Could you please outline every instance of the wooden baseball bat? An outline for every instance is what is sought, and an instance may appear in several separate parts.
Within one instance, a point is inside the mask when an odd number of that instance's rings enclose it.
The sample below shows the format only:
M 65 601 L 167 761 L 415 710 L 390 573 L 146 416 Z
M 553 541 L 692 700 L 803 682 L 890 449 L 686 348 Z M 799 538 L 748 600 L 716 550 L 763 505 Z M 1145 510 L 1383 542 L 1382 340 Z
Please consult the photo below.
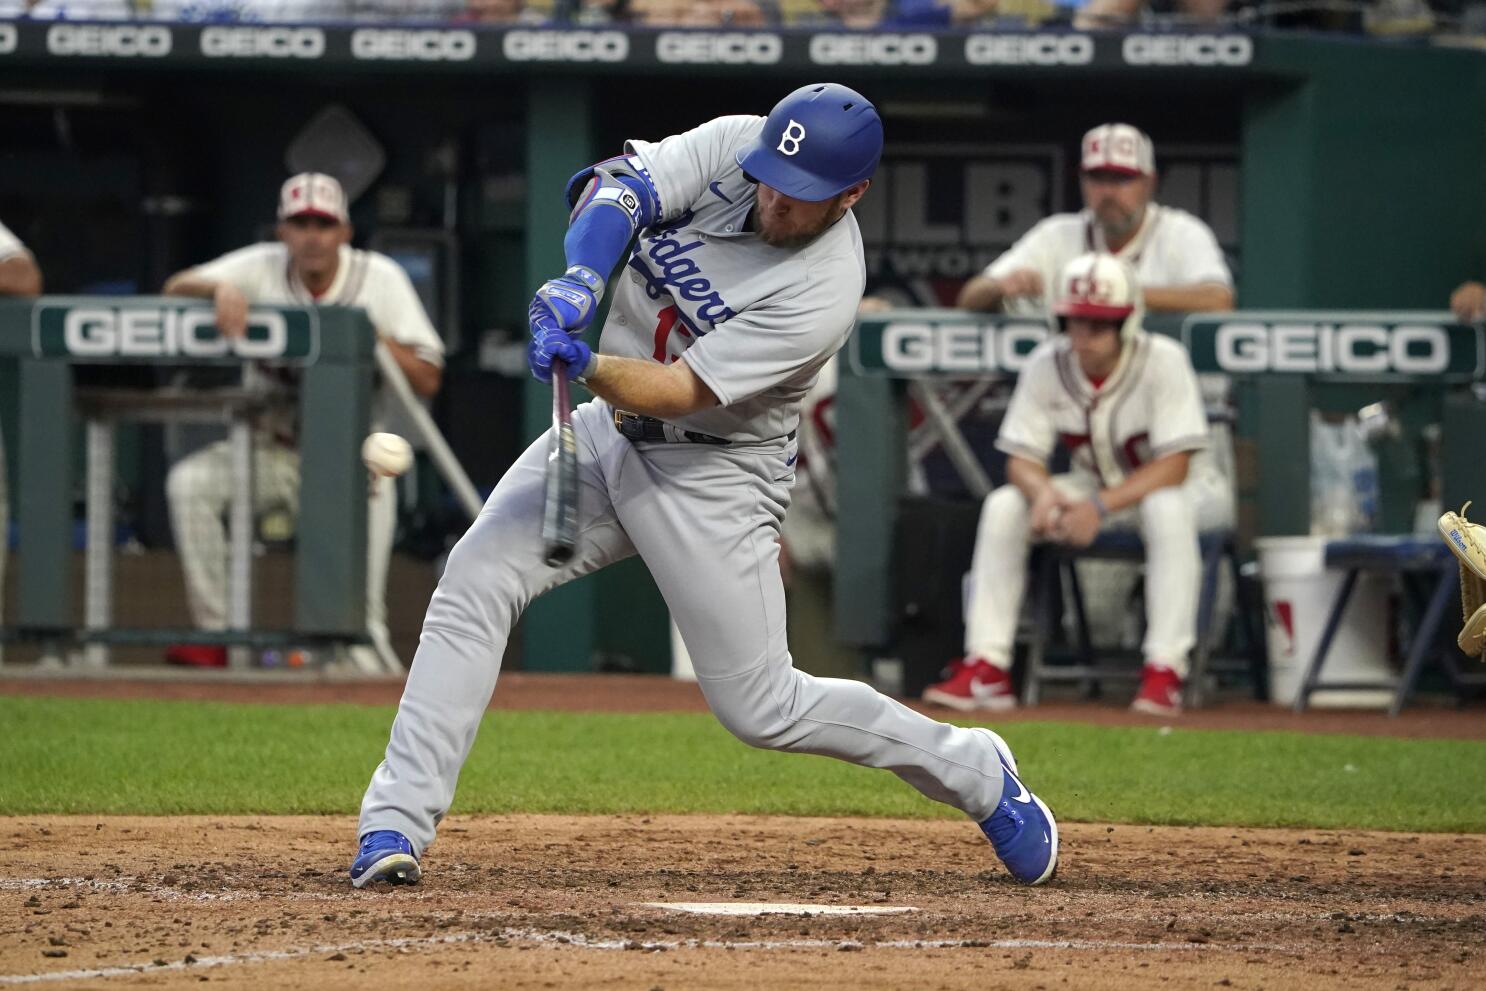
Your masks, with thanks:
M 542 532 L 545 561 L 551 566 L 561 566 L 573 556 L 577 535 L 577 507 L 578 493 L 575 437 L 567 376 L 564 362 L 555 358 L 552 362 L 553 405 L 553 427 L 545 475 L 545 496 Z

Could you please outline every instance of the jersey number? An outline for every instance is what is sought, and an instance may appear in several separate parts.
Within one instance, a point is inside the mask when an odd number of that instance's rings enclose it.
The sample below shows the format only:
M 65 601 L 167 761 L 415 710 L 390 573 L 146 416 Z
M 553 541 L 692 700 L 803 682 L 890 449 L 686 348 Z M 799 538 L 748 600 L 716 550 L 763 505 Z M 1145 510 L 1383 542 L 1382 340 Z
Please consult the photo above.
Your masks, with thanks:
M 653 359 L 666 365 L 672 363 L 680 356 L 670 356 L 667 352 L 668 341 L 673 328 L 688 339 L 692 334 L 680 320 L 680 313 L 677 306 L 671 304 L 658 312 L 658 321 L 654 336 L 654 346 Z

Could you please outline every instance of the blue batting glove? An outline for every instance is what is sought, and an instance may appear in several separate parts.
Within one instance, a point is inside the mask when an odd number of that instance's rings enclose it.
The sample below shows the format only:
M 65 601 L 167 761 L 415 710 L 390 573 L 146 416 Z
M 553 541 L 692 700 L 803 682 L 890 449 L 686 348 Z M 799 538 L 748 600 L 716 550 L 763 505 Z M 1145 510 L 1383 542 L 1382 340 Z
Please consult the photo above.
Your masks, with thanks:
M 570 382 L 584 372 L 592 357 L 592 350 L 588 345 L 552 324 L 548 315 L 544 313 L 539 319 L 536 315 L 537 305 L 533 302 L 531 327 L 532 337 L 528 349 L 528 361 L 532 374 L 539 381 L 550 385 L 552 378 L 552 362 L 555 358 L 565 363 L 565 376 Z
M 570 333 L 580 333 L 591 321 L 599 299 L 604 290 L 604 282 L 597 274 L 582 266 L 574 265 L 559 278 L 547 281 L 537 292 L 530 307 L 531 317 L 535 320 L 539 311 L 549 314 L 556 327 Z

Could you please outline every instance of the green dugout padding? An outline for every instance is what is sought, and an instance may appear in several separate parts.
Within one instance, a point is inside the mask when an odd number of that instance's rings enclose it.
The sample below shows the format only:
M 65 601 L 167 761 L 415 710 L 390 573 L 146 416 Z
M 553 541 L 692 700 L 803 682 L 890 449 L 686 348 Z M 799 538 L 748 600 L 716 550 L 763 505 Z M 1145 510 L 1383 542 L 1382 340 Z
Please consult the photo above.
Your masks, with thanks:
M 311 639 L 358 640 L 365 631 L 366 527 L 365 471 L 359 452 L 368 427 L 375 334 L 363 311 L 334 307 L 253 307 L 246 335 L 234 344 L 219 337 L 208 304 L 163 297 L 43 297 L 35 301 L 0 300 L 0 354 L 19 361 L 19 399 L 13 436 L 18 438 L 11 487 L 21 538 L 19 597 L 15 616 L 6 620 L 28 634 L 65 637 L 74 626 L 77 610 L 71 596 L 73 525 L 75 410 L 74 366 L 179 365 L 239 364 L 247 358 L 295 364 L 299 369 L 301 497 L 296 543 L 295 632 Z
M 1486 429 L 1486 407 L 1472 390 L 1486 375 L 1486 329 L 1456 324 L 1448 312 L 1430 311 L 1258 311 L 1147 318 L 1146 328 L 1182 340 L 1199 372 L 1227 374 L 1233 379 L 1238 437 L 1251 441 L 1260 454 L 1255 502 L 1258 536 L 1309 532 L 1309 418 L 1312 408 L 1351 412 L 1384 398 L 1394 404 L 1402 435 L 1378 446 L 1384 532 L 1409 532 L 1416 500 L 1424 495 L 1417 439 L 1424 424 L 1440 424 L 1442 502 L 1448 507 L 1486 492 L 1486 469 L 1462 452 L 1477 452 Z M 1013 376 L 1049 328 L 1041 321 L 940 310 L 874 313 L 857 325 L 842 360 L 838 398 L 838 554 L 835 610 L 838 636 L 863 648 L 889 644 L 894 624 L 892 550 L 898 500 L 906 477 L 906 381 L 910 378 Z
M 537 671 L 589 671 L 609 664 L 653 672 L 669 672 L 670 656 L 667 609 L 644 564 L 636 556 L 547 593 L 528 606 L 521 623 L 521 669 Z M 602 156 L 592 137 L 595 127 L 593 86 L 586 80 L 561 80 L 532 88 L 528 109 L 527 292 L 534 292 L 541 283 L 560 274 L 565 266 L 562 244 L 569 217 L 562 190 L 568 176 Z M 552 389 L 528 378 L 525 383 L 526 435 L 533 440 L 547 430 L 552 418 Z M 589 398 L 581 388 L 573 389 L 575 402 Z M 594 321 L 594 328 L 602 326 L 602 312 Z

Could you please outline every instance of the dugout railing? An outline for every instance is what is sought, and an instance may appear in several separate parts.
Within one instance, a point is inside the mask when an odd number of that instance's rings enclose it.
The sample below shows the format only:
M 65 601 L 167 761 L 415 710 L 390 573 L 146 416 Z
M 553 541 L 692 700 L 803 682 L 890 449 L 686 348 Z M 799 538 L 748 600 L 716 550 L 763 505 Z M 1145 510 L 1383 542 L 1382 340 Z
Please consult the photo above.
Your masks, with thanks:
M 363 311 L 334 307 L 252 307 L 245 337 L 229 342 L 217 334 L 210 305 L 162 297 L 43 297 L 34 301 L 0 301 L 0 356 L 14 356 L 19 364 L 18 471 L 9 481 L 19 533 L 15 603 L 1 630 L 9 640 L 41 642 L 44 655 L 60 656 L 79 648 L 97 664 L 111 645 L 163 645 L 186 641 L 256 649 L 297 646 L 335 648 L 365 639 L 367 476 L 359 452 L 368 428 L 376 335 Z M 232 447 L 234 500 L 230 516 L 229 630 L 119 626 L 112 615 L 114 427 L 125 421 L 215 422 L 227 428 Z M 145 366 L 241 367 L 248 360 L 295 370 L 301 484 L 294 543 L 293 619 L 290 630 L 255 627 L 249 612 L 253 536 L 251 431 L 264 397 L 236 386 L 202 390 L 138 387 L 139 376 L 117 376 L 134 384 L 112 384 L 109 370 Z M 82 603 L 76 600 L 73 499 L 81 481 L 87 507 Z M 229 652 L 235 667 L 250 666 L 251 654 L 241 649 Z

